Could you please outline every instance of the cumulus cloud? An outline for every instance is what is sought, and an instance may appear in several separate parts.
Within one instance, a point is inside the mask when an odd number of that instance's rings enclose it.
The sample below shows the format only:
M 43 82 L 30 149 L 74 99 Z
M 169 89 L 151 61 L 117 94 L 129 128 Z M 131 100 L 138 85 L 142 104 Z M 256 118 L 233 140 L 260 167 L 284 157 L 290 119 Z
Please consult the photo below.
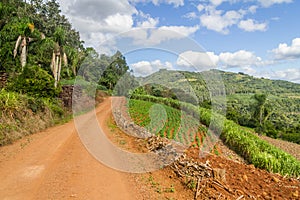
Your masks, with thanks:
M 180 39 L 185 38 L 195 33 L 199 28 L 198 26 L 191 27 L 187 26 L 160 26 L 162 27 L 158 27 L 150 29 L 146 29 L 134 28 L 129 32 L 124 34 L 127 38 L 129 38 L 133 39 L 134 44 L 137 45 L 147 46 L 150 45 L 157 45 L 163 42 L 170 40 L 176 40 Z
M 216 68 L 216 64 L 218 63 L 218 56 L 217 56 L 212 52 L 199 52 L 191 51 L 187 51 L 180 54 L 177 59 L 177 65 L 182 68 L 182 67 L 187 70 L 202 71 L 210 69 Z
M 285 80 L 297 83 L 300 83 L 300 68 L 287 68 L 289 69 L 285 69 L 276 71 L 265 71 L 254 74 L 258 77 L 264 77 L 270 79 L 274 79 Z
M 161 69 L 165 69 L 172 70 L 173 68 L 173 67 L 172 63 L 168 62 L 163 62 L 159 60 L 155 60 L 153 61 L 142 61 L 132 64 L 131 65 L 131 69 L 133 69 L 134 73 L 138 76 L 146 76 L 151 74 Z
M 300 38 L 296 38 L 292 40 L 292 42 L 291 46 L 287 46 L 289 45 L 285 43 L 280 43 L 277 48 L 272 50 L 273 54 L 274 52 L 275 59 L 280 60 L 295 59 L 300 58 Z
M 288 3 L 290 3 L 294 1 L 292 0 L 258 0 L 259 3 L 264 7 L 269 7 L 275 4 Z
M 264 61 L 259 57 L 258 57 L 252 52 L 242 50 L 233 53 L 229 52 L 224 52 L 217 55 L 213 52 L 202 52 L 188 51 L 181 53 L 178 57 L 177 61 L 177 65 L 182 66 L 184 66 L 190 68 L 192 67 L 203 68 L 204 70 L 218 67 L 225 68 L 232 68 L 236 67 L 243 68 L 249 71 L 251 70 L 250 66 L 259 66 L 269 64 L 272 62 L 268 61 Z
M 189 36 L 197 31 L 200 27 L 196 26 L 191 27 L 187 26 L 165 26 L 159 27 L 159 18 L 154 18 L 149 15 L 144 13 L 141 11 L 137 11 L 133 3 L 144 2 L 151 2 L 147 0 L 121 0 L 117 1 L 97 0 L 75 0 L 65 1 L 59 0 L 63 8 L 64 13 L 70 20 L 73 25 L 80 33 L 81 37 L 85 42 L 86 46 L 91 46 L 103 53 L 111 54 L 116 48 L 115 46 L 117 38 L 122 39 L 121 37 L 132 38 L 134 45 L 155 45 L 165 41 L 180 39 Z M 150 1 L 156 5 L 164 3 L 174 5 L 175 7 L 184 5 L 184 0 L 152 0 Z
M 229 29 L 228 28 L 236 24 L 242 19 L 244 15 L 244 11 L 240 10 L 241 11 L 237 11 L 231 10 L 224 13 L 222 10 L 217 10 L 213 7 L 208 7 L 208 9 L 206 13 L 200 16 L 200 21 L 202 25 L 203 26 L 210 30 L 212 30 L 223 34 L 227 34 L 229 33 Z
M 256 56 L 253 52 L 245 51 L 246 50 L 242 50 L 232 53 L 228 52 L 222 53 L 219 55 L 219 62 L 226 68 L 234 67 L 238 67 L 258 65 L 262 62 L 262 60 L 261 58 Z
M 246 19 L 248 20 L 243 20 L 239 22 L 238 26 L 239 28 L 248 32 L 261 31 L 266 31 L 267 29 L 267 23 L 259 23 L 252 19 Z

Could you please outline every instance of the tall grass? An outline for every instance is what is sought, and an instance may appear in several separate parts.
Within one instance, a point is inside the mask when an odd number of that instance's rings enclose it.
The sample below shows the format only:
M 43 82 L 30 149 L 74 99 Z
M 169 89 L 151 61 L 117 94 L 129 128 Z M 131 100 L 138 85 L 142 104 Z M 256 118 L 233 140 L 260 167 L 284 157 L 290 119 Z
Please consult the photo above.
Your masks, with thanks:
M 0 146 L 12 143 L 14 141 L 24 136 L 38 131 L 50 126 L 54 124 L 55 120 L 64 116 L 64 112 L 60 105 L 58 101 L 53 99 L 42 99 L 38 98 L 30 97 L 13 92 L 9 92 L 2 89 L 0 92 Z

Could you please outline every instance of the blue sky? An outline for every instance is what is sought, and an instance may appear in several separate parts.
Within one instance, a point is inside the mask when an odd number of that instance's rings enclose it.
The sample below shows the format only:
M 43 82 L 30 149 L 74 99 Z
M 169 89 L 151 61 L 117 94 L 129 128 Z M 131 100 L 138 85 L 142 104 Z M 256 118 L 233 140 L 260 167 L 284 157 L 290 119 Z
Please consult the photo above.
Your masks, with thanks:
M 124 54 L 130 67 L 136 75 L 145 76 L 162 68 L 195 71 L 200 71 L 215 68 L 227 71 L 242 72 L 258 77 L 287 80 L 300 83 L 300 1 L 292 0 L 167 0 L 73 0 L 67 1 L 59 0 L 63 12 L 70 20 L 73 25 L 80 33 L 87 46 L 92 46 L 100 53 L 110 54 L 118 49 Z

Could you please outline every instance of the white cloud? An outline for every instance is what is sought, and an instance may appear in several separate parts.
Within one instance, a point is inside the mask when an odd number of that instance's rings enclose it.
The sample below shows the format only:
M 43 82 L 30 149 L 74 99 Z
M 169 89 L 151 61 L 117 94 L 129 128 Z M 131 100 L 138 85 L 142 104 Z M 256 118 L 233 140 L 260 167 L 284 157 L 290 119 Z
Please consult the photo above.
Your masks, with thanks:
M 248 9 L 249 12 L 253 14 L 255 14 L 258 7 L 259 6 L 254 5 L 252 7 L 251 5 Z
M 151 74 L 161 69 L 165 69 L 172 70 L 173 68 L 173 67 L 172 63 L 168 62 L 163 62 L 159 60 L 155 60 L 150 62 L 148 61 L 142 61 L 132 64 L 131 65 L 131 70 L 132 68 L 135 74 L 135 75 L 140 76 L 146 76 Z
M 148 14 L 144 14 L 144 13 L 140 11 L 139 14 L 139 16 L 143 19 L 142 21 L 138 21 L 137 23 L 137 27 L 146 28 L 153 28 L 157 26 L 159 22 L 159 18 L 153 18 Z
M 197 18 L 197 14 L 194 12 L 188 12 L 190 13 L 185 13 L 187 14 L 183 15 L 184 18 L 191 19 L 196 19 Z
M 275 59 L 279 60 L 283 60 L 292 59 L 300 58 L 300 38 L 296 38 L 292 40 L 292 42 L 291 46 L 289 46 L 285 43 L 283 43 L 279 44 L 277 48 L 272 50 L 273 54 L 274 52 Z
M 205 6 L 201 4 L 200 3 L 197 7 L 197 10 L 200 12 L 204 10 L 205 8 Z
M 205 70 L 213 68 L 220 67 L 224 69 L 227 68 L 242 68 L 250 72 L 252 66 L 259 66 L 273 63 L 270 61 L 264 61 L 259 57 L 258 57 L 252 52 L 241 50 L 236 52 L 230 53 L 232 52 L 224 52 L 217 55 L 213 52 L 203 52 L 187 51 L 180 54 L 177 59 L 177 66 L 183 66 L 189 68 L 193 68 L 196 70 L 200 68 Z
M 184 4 L 184 0 L 130 0 L 130 2 L 135 3 L 144 3 L 151 2 L 155 5 L 157 6 L 161 4 L 165 4 L 174 5 L 174 7 L 176 7 L 183 6 Z
M 229 33 L 229 29 L 228 28 L 238 23 L 243 17 L 244 13 L 242 10 L 238 11 L 231 10 L 226 12 L 225 11 L 224 15 L 222 10 L 217 10 L 216 11 L 214 7 L 210 7 L 206 8 L 208 9 L 206 13 L 200 16 L 200 20 L 202 25 L 208 29 L 211 30 L 224 34 L 228 34 Z
M 67 9 L 65 9 L 68 15 L 86 18 L 95 20 L 96 21 L 104 19 L 108 17 L 117 13 L 121 15 L 130 15 L 138 13 L 134 6 L 130 5 L 130 3 L 126 0 L 111 1 L 103 0 L 71 0 L 67 2 L 69 2 Z M 58 0 L 61 2 L 65 2 L 66 1 Z M 65 4 L 66 7 L 66 3 L 62 3 Z
M 248 32 L 261 31 L 266 31 L 267 29 L 267 23 L 259 23 L 255 21 L 252 19 L 246 19 L 248 20 L 243 20 L 239 22 L 238 26 L 239 28 Z
M 287 68 L 289 69 L 285 69 L 276 71 L 265 71 L 258 73 L 256 73 L 256 76 L 260 77 L 264 77 L 270 79 L 276 79 L 285 80 L 297 83 L 300 83 L 300 68 Z
M 211 52 L 199 52 L 191 51 L 187 51 L 182 53 L 178 56 L 176 64 L 180 67 L 184 67 L 187 70 L 202 71 L 215 68 L 218 61 L 218 56 Z
M 73 0 L 65 1 L 59 0 L 64 14 L 68 17 L 74 28 L 80 32 L 81 39 L 85 41 L 85 46 L 91 46 L 95 48 L 102 53 L 112 53 L 115 49 L 114 50 L 115 41 L 110 41 L 110 46 L 103 46 L 99 47 L 100 44 L 106 41 L 111 38 L 115 35 L 121 32 L 127 31 L 131 29 L 134 23 L 133 15 L 137 15 L 138 11 L 126 0 L 113 1 L 101 0 Z
M 191 27 L 187 26 L 161 26 L 161 27 L 150 29 L 143 29 L 135 28 L 131 30 L 131 31 L 125 34 L 127 38 L 132 38 L 135 45 L 156 45 L 169 40 L 180 39 L 187 37 L 196 32 L 199 28 L 198 26 Z
M 278 71 L 275 72 L 275 76 L 271 77 L 273 78 L 277 78 L 285 80 L 293 81 L 294 82 L 300 83 L 300 68 L 289 68 L 291 69 L 287 69 Z
M 122 15 L 118 13 L 117 14 L 108 16 L 104 21 L 106 23 L 101 24 L 104 28 L 102 29 L 104 29 L 117 32 L 126 31 L 130 30 L 133 25 L 133 20 L 131 16 L 129 15 Z
M 291 3 L 294 1 L 292 0 L 258 0 L 259 3 L 264 7 L 269 7 L 275 4 L 287 3 Z
M 210 0 L 211 4 L 217 7 L 218 6 L 222 4 L 222 3 L 226 1 L 227 0 Z
M 85 41 L 85 46 L 92 46 L 101 53 L 113 53 L 116 48 L 116 36 L 121 37 L 125 36 L 133 39 L 134 44 L 141 45 L 155 45 L 168 40 L 179 39 L 189 36 L 197 31 L 200 27 L 196 26 L 191 27 L 187 26 L 166 26 L 158 27 L 159 22 L 159 18 L 154 18 L 149 15 L 137 10 L 132 3 L 143 2 L 151 2 L 149 0 L 121 0 L 117 1 L 97 0 L 75 0 L 65 1 L 59 0 L 63 6 L 64 13 L 70 20 L 74 26 L 80 33 L 81 39 Z M 175 6 L 180 6 L 184 5 L 184 0 L 150 0 L 156 5 L 163 3 L 167 4 L 171 4 Z M 128 33 L 119 35 L 118 34 L 126 32 Z
M 262 60 L 261 58 L 256 56 L 253 52 L 245 51 L 246 50 L 242 50 L 232 53 L 228 52 L 222 53 L 219 55 L 219 61 L 221 65 L 225 68 L 234 67 L 238 67 L 258 65 L 262 62 Z

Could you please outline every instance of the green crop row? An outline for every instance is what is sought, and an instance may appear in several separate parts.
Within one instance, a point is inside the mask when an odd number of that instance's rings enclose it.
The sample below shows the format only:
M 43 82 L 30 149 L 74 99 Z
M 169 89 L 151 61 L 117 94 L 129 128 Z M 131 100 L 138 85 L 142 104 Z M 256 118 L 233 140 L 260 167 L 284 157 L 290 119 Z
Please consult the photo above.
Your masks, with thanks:
M 199 133 L 206 133 L 199 127 L 200 123 L 193 117 L 179 110 L 166 105 L 156 104 L 152 102 L 147 101 L 135 100 L 131 99 L 128 104 L 129 109 L 129 113 L 134 122 L 139 125 L 144 127 L 154 134 L 159 135 L 162 137 L 166 137 L 169 139 L 173 139 L 186 145 L 190 145 L 194 143 Z
M 195 106 L 191 104 L 180 102 L 175 100 L 157 97 L 149 96 L 138 95 L 130 97 L 136 99 L 158 103 L 164 104 L 172 107 L 178 109 L 184 110 L 195 117 L 199 117 L 202 124 L 209 126 L 210 130 L 214 133 L 220 132 L 220 136 L 223 141 L 231 148 L 246 159 L 250 163 L 259 168 L 264 169 L 270 172 L 277 173 L 284 175 L 296 176 L 300 176 L 300 162 L 296 158 L 280 149 L 272 145 L 261 139 L 250 130 L 244 128 L 230 120 L 224 119 L 226 118 L 216 113 L 212 113 L 211 110 Z

